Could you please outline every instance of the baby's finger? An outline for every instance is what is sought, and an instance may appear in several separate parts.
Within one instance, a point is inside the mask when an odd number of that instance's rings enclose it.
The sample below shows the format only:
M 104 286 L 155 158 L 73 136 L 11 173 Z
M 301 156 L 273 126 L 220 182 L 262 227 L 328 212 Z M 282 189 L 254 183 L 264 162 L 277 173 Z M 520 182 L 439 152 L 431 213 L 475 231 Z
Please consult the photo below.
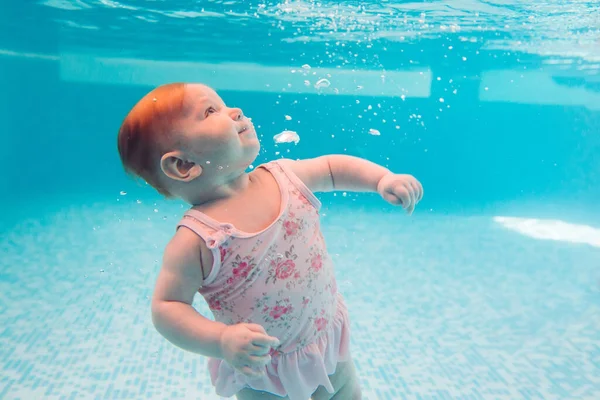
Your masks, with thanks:
M 405 210 L 409 210 L 409 209 L 413 203 L 410 187 L 409 187 L 402 185 L 398 190 L 398 195 L 402 201 L 402 205 Z
M 409 183 L 405 185 L 405 186 L 410 195 L 411 203 L 412 204 L 408 207 L 411 208 L 414 210 L 414 209 L 418 201 L 417 198 L 417 193 L 411 183 Z
M 252 378 L 258 378 L 264 375 L 264 370 L 256 370 L 247 366 L 245 366 L 239 369 L 244 375 L 245 375 Z
M 394 205 L 398 205 L 402 206 L 403 204 L 403 202 L 401 198 L 397 195 L 392 192 L 386 192 L 383 194 L 383 198 L 391 204 Z
M 421 183 L 418 181 L 416 181 L 419 191 L 418 190 L 419 196 L 419 201 L 421 201 L 423 197 L 424 193 L 423 187 Z
M 257 346 L 251 343 L 248 349 L 248 354 L 252 356 L 263 356 L 268 355 L 272 347 L 268 346 Z
M 257 334 L 253 337 L 252 342 L 252 344 L 256 346 L 265 347 L 277 347 L 281 344 L 277 338 L 263 334 Z
M 405 209 L 408 215 L 412 215 L 413 212 L 416 204 L 415 194 L 411 187 L 407 188 L 409 195 L 409 203 Z
M 414 193 L 415 204 L 416 203 L 418 203 L 421 199 L 421 188 L 417 180 L 410 182 L 410 186 Z
M 410 205 L 410 194 L 408 190 L 403 186 L 405 185 L 399 185 L 395 187 L 394 187 L 392 191 L 395 196 L 399 201 L 400 205 L 405 209 L 407 209 Z
M 244 364 L 252 368 L 261 368 L 270 363 L 271 362 L 271 358 L 270 354 L 265 356 L 249 356 L 246 358 L 247 360 Z

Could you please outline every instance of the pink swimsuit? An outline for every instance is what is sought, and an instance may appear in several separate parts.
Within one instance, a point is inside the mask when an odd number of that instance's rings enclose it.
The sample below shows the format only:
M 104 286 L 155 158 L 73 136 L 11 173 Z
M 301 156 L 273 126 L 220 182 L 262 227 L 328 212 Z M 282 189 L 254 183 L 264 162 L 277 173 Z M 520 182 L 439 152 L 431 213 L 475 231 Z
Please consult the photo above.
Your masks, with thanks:
M 265 376 L 258 378 L 248 378 L 223 360 L 209 359 L 209 368 L 212 381 L 218 395 L 229 397 L 246 387 L 288 397 L 292 400 L 307 400 L 320 384 L 333 393 L 333 388 L 328 376 L 334 373 L 338 362 L 349 360 L 349 323 L 347 310 L 343 298 L 337 291 L 333 263 L 326 249 L 326 245 L 320 229 L 319 216 L 320 202 L 296 175 L 277 161 L 260 166 L 271 173 L 279 185 L 281 196 L 281 211 L 279 216 L 270 226 L 258 233 L 248 233 L 238 230 L 231 224 L 219 222 L 196 210 L 187 211 L 178 226 L 185 226 L 203 238 L 214 256 L 214 266 L 199 291 L 207 302 L 216 320 L 229 325 L 243 322 L 261 324 L 269 335 L 279 338 L 281 345 L 272 355 L 272 362 L 266 366 Z

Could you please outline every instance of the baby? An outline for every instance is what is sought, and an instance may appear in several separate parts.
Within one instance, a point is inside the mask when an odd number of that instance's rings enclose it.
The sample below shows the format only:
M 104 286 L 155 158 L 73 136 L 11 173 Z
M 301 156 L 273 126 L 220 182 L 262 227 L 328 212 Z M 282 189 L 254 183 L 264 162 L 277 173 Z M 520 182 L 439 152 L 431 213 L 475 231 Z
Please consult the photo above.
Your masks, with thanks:
M 343 297 L 337 290 L 333 264 L 320 229 L 319 220 L 320 203 L 313 192 L 338 190 L 379 193 L 385 200 L 411 213 L 424 194 L 421 184 L 411 175 L 396 175 L 383 167 L 362 159 L 343 155 L 330 155 L 304 160 L 279 159 L 259 166 L 250 173 L 246 172 L 259 153 L 260 145 L 253 125 L 240 109 L 227 107 L 215 91 L 201 84 L 174 83 L 158 87 L 140 100 L 125 118 L 118 135 L 118 148 L 125 171 L 142 178 L 166 197 L 179 198 L 190 204 L 165 250 L 152 301 L 152 319 L 157 330 L 168 340 L 184 350 L 207 356 L 211 379 L 218 395 L 245 400 L 361 399 L 361 393 L 350 351 L 349 316 Z M 197 291 L 206 299 L 216 321 L 203 317 L 191 306 Z

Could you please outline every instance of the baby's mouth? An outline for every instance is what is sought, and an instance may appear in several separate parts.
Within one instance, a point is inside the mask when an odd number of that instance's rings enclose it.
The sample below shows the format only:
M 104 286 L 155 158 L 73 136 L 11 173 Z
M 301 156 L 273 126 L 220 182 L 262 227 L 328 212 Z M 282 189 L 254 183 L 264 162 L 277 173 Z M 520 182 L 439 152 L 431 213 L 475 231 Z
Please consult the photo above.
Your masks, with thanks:
M 251 119 L 249 117 L 248 119 L 248 123 L 242 126 L 240 130 L 239 129 L 238 134 L 241 134 L 251 129 L 252 127 Z
M 238 135 L 240 135 L 245 132 L 249 131 L 252 126 L 252 119 L 250 118 L 246 118 L 245 124 L 241 126 L 239 132 L 238 130 Z

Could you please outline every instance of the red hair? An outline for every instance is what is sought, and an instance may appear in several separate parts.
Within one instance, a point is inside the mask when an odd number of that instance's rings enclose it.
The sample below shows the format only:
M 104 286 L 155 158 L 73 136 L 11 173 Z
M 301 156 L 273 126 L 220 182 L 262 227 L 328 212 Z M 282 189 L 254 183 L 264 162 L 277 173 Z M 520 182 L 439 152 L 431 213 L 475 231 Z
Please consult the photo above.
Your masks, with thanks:
M 125 170 L 128 174 L 142 178 L 164 196 L 173 197 L 171 193 L 160 183 L 158 171 L 160 157 L 168 151 L 172 143 L 172 137 L 175 121 L 183 114 L 185 87 L 185 83 L 171 83 L 156 88 L 143 97 L 130 111 L 124 120 L 119 130 L 118 137 L 118 149 L 121 161 Z

